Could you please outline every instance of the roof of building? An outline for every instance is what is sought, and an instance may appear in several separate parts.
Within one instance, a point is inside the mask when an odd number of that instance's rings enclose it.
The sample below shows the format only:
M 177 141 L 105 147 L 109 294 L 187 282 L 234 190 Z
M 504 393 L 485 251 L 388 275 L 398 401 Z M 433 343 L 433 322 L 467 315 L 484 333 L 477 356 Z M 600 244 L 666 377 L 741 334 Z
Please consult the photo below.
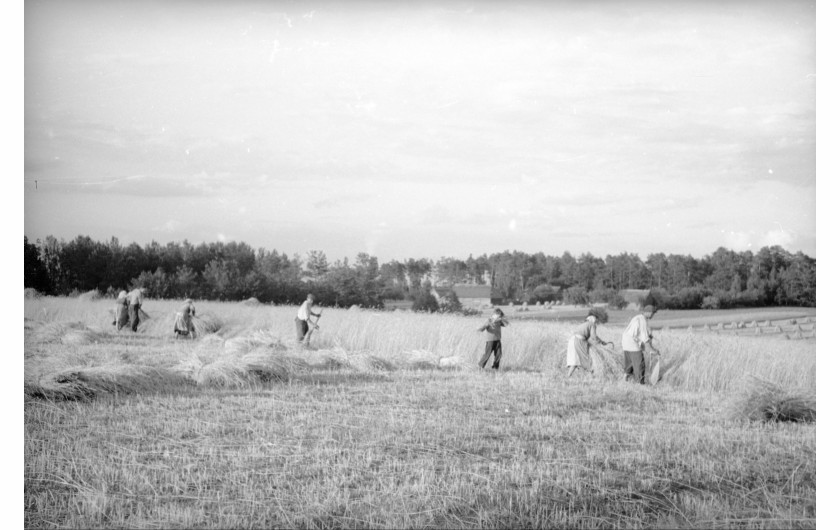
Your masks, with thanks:
M 451 288 L 460 299 L 477 298 L 501 298 L 501 294 L 494 290 L 488 285 L 456 285 Z
M 627 302 L 630 303 L 640 303 L 640 298 L 647 297 L 650 292 L 650 289 L 626 289 L 625 290 L 621 290 L 617 293 Z

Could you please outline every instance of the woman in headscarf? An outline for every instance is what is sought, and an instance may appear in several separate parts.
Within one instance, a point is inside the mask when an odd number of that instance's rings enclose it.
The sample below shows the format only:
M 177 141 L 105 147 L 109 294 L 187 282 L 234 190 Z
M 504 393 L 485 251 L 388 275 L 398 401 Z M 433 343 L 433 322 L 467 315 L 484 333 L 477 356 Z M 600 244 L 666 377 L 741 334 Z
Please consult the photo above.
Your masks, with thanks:
M 114 324 L 116 327 L 117 331 L 128 325 L 129 315 L 127 291 L 123 290 L 118 295 L 114 311 Z
M 184 303 L 175 315 L 174 332 L 178 335 L 187 335 L 194 339 L 195 333 L 195 328 L 192 320 L 195 315 L 195 307 L 192 299 L 187 298 Z
M 602 341 L 597 335 L 597 323 L 607 321 L 606 312 L 602 309 L 599 311 L 594 308 L 589 311 L 585 321 L 577 327 L 574 331 L 568 342 L 567 351 L 567 360 L 568 372 L 567 377 L 571 377 L 578 365 L 587 371 L 592 371 L 591 360 L 589 352 L 590 339 L 600 345 L 611 344 L 613 343 Z

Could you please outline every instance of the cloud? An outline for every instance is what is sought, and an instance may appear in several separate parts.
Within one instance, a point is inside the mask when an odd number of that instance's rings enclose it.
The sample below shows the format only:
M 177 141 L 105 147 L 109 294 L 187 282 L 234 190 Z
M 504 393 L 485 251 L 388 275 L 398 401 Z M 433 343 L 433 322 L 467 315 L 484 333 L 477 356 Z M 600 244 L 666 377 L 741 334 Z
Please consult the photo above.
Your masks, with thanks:
M 778 245 L 787 248 L 791 246 L 795 238 L 792 232 L 779 228 L 781 229 L 766 232 L 762 238 L 762 246 L 773 246 Z

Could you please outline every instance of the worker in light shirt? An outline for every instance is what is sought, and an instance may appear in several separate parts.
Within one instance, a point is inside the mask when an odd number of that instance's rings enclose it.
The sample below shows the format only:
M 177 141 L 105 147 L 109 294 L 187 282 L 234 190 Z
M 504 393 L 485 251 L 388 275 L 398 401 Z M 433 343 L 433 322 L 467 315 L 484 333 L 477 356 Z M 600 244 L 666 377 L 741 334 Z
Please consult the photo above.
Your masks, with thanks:
M 653 336 L 647 321 L 652 318 L 656 311 L 655 306 L 649 305 L 644 307 L 643 312 L 632 318 L 622 334 L 622 348 L 624 352 L 625 380 L 629 380 L 632 376 L 638 384 L 645 384 L 645 367 L 644 352 L 646 344 L 651 354 L 656 354 L 660 353 L 652 345 Z
M 147 291 L 146 288 L 141 287 L 133 290 L 127 294 L 129 318 L 130 327 L 133 332 L 137 332 L 141 319 L 141 309 L 144 299 L 144 295 Z
M 321 315 L 312 311 L 312 307 L 316 298 L 311 294 L 307 294 L 307 299 L 303 302 L 298 310 L 295 320 L 297 335 L 297 341 L 302 344 L 309 330 L 309 325 L 311 322 L 311 316 L 313 315 L 320 318 Z

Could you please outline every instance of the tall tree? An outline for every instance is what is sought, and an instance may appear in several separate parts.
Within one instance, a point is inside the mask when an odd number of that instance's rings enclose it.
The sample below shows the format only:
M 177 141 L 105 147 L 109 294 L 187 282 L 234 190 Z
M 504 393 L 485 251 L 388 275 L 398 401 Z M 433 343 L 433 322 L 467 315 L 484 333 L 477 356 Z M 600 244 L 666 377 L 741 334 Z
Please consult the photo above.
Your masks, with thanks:
M 51 294 L 51 287 L 48 274 L 46 267 L 40 258 L 40 254 L 37 245 L 29 243 L 28 239 L 24 235 L 24 288 L 32 288 L 42 293 Z
M 329 264 L 326 256 L 324 252 L 319 250 L 311 250 L 308 254 L 306 264 L 306 272 L 312 277 L 317 280 L 321 279 L 326 275 L 329 270 Z

